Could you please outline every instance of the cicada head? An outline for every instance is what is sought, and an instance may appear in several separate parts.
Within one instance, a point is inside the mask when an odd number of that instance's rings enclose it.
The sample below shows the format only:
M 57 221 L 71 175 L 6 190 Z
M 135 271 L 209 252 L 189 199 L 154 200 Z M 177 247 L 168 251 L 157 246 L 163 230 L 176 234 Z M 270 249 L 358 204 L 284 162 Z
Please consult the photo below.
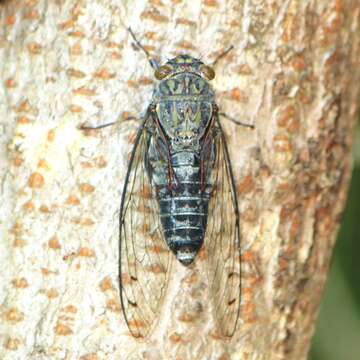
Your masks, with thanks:
M 207 80 L 212 80 L 215 76 L 215 72 L 213 68 L 205 64 L 198 59 L 186 54 L 182 54 L 177 56 L 158 68 L 155 72 L 155 76 L 158 80 L 162 80 L 173 76 L 180 73 L 190 73 L 195 74 L 204 78 Z

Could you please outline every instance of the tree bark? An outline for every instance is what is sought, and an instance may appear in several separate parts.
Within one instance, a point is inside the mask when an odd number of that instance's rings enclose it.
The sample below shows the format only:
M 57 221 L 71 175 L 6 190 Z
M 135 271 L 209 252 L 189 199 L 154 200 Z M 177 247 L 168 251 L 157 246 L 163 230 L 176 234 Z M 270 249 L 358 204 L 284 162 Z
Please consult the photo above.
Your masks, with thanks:
M 3 359 L 306 359 L 335 240 L 344 206 L 351 170 L 351 147 L 359 97 L 360 70 L 360 4 L 358 0 L 274 0 L 270 1 L 206 0 L 141 0 L 127 1 L 16 0 L 0 2 L 0 129 L 1 221 L 0 354 Z M 233 44 L 235 49 L 217 63 L 214 85 L 220 109 L 232 117 L 255 125 L 254 131 L 239 127 L 223 119 L 236 179 L 241 213 L 242 269 L 243 276 L 241 318 L 236 335 L 225 341 L 215 330 L 203 261 L 199 260 L 191 270 L 174 263 L 169 290 L 155 332 L 142 342 L 131 337 L 122 317 L 118 292 L 118 210 L 128 156 L 139 122 L 125 119 L 131 116 L 140 117 L 150 102 L 155 77 L 143 53 L 133 46 L 127 26 L 132 28 L 150 52 L 163 62 L 179 53 L 189 53 L 210 64 L 222 50 Z M 77 127 L 83 123 L 95 125 L 118 120 L 120 125 L 84 135 Z

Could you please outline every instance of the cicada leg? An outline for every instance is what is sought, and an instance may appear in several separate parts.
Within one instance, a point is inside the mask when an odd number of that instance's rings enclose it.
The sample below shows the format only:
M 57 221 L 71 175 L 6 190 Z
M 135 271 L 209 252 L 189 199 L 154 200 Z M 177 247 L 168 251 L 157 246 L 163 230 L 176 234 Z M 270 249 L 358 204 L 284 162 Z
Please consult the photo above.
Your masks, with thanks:
M 160 66 L 159 64 L 150 54 L 136 37 L 134 33 L 130 27 L 129 26 L 128 30 L 136 44 L 145 54 L 149 62 L 151 67 L 155 70 L 157 70 Z
M 96 130 L 104 128 L 110 126 L 114 125 L 120 122 L 121 121 L 115 121 L 113 122 L 107 123 L 94 126 L 88 126 L 83 124 L 78 127 L 81 130 Z M 139 120 L 138 118 L 131 116 L 125 118 L 126 121 L 131 120 Z
M 237 125 L 245 127 L 252 129 L 255 129 L 255 126 L 252 124 L 245 123 L 241 122 L 236 119 L 232 117 L 231 117 L 225 113 L 224 112 L 220 112 L 219 115 L 231 121 Z
M 210 66 L 215 67 L 218 61 L 228 54 L 230 51 L 234 49 L 234 47 L 232 44 L 231 46 L 217 56 L 217 57 Z

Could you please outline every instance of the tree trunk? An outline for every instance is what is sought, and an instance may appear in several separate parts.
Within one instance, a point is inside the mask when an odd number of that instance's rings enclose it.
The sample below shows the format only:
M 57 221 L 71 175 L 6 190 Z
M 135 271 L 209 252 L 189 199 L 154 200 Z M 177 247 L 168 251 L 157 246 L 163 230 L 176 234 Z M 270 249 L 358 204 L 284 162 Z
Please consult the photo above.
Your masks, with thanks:
M 0 61 L 1 69 L 0 106 L 1 237 L 0 248 L 1 359 L 306 359 L 335 240 L 344 206 L 351 170 L 351 145 L 359 96 L 360 70 L 360 2 L 356 0 L 273 0 L 269 1 L 209 0 L 137 0 L 131 1 L 11 0 L 0 2 Z M 214 85 L 220 109 L 232 117 L 255 125 L 255 130 L 248 130 L 223 119 L 235 175 L 241 212 L 242 306 L 238 330 L 231 339 L 225 340 L 217 333 L 212 314 L 203 261 L 199 260 L 190 270 L 174 261 L 169 289 L 159 315 L 159 323 L 151 336 L 141 342 L 131 337 L 122 316 L 118 292 L 118 221 L 120 197 L 129 153 L 139 122 L 125 119 L 131 116 L 140 117 L 150 102 L 154 76 L 144 54 L 133 46 L 129 25 L 150 52 L 163 62 L 179 53 L 189 53 L 210 64 L 227 46 L 234 45 L 235 49 L 217 63 Z M 78 129 L 79 124 L 101 124 L 118 120 L 120 125 L 83 135 Z

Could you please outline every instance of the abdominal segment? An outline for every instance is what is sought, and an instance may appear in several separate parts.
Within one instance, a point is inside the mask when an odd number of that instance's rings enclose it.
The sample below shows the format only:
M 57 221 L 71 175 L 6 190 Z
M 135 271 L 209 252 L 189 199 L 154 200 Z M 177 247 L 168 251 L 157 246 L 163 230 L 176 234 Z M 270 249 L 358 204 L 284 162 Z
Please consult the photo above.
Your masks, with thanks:
M 199 157 L 196 153 L 188 152 L 182 152 L 171 155 L 171 163 L 174 174 L 174 180 L 171 184 L 165 183 L 156 185 L 160 210 L 161 222 L 165 239 L 170 249 L 176 256 L 179 261 L 184 265 L 188 265 L 193 262 L 203 243 L 207 224 L 208 208 L 209 201 L 212 188 L 211 184 L 202 183 Z

